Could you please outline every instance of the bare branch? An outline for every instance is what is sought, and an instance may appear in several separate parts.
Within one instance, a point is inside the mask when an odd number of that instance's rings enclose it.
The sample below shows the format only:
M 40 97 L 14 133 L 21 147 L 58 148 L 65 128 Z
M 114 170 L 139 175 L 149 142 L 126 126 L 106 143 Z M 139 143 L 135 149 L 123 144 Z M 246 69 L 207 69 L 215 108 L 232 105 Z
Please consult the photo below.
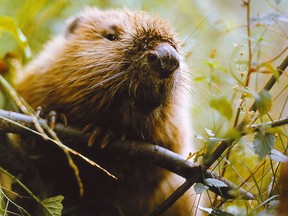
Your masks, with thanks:
M 288 116 L 287 118 L 279 119 L 281 120 L 276 120 L 272 122 L 268 122 L 260 124 L 254 124 L 249 127 L 249 129 L 250 129 L 254 132 L 260 131 L 258 130 L 262 127 L 272 128 L 285 125 L 288 124 Z M 246 132 L 245 134 L 247 134 Z
M 174 204 L 197 180 L 195 178 L 192 178 L 188 179 L 178 188 L 175 191 L 171 196 L 169 196 L 167 200 L 160 205 L 155 208 L 154 211 L 149 214 L 149 216 L 156 216 L 160 215 L 164 212 Z M 195 176 L 196 178 L 196 175 Z

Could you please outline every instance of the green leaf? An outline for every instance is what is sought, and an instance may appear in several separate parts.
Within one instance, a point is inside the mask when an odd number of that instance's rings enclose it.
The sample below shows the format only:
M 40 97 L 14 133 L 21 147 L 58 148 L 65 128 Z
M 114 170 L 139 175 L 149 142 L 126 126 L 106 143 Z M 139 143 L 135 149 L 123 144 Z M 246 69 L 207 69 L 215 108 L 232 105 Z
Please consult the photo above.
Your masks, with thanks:
M 233 216 L 233 215 L 229 213 L 219 209 L 213 208 L 207 208 L 199 206 L 198 205 L 198 209 L 199 209 L 204 212 L 209 214 L 209 216 Z
M 214 61 L 210 60 L 212 61 L 205 61 L 204 63 L 212 70 L 217 69 L 215 68 L 219 67 L 219 62 L 218 61 Z
M 26 57 L 29 58 L 31 57 L 31 51 L 26 38 L 16 23 L 16 21 L 12 18 L 4 16 L 0 16 L 0 33 L 2 29 L 2 31 L 5 31 L 13 35 L 14 37 L 17 41 L 20 46 L 24 51 Z
M 204 76 L 200 77 L 198 77 L 194 78 L 194 81 L 197 82 L 205 81 L 206 79 L 206 77 Z
M 255 152 L 260 158 L 261 159 L 267 155 L 271 154 L 271 152 L 274 147 L 275 138 L 274 134 L 268 133 L 262 132 L 264 131 L 260 131 L 258 132 L 257 132 L 253 141 L 254 149 L 255 147 Z
M 233 214 L 231 214 L 222 210 L 213 208 L 213 210 L 211 214 L 208 215 L 211 216 L 209 215 L 213 216 L 233 216 Z
M 206 153 L 209 158 L 209 155 L 212 154 L 216 146 L 220 144 L 223 140 L 223 139 L 215 137 L 209 137 L 207 141 L 205 146 L 206 148 Z
M 215 135 L 212 130 L 211 130 L 207 128 L 205 128 L 205 130 L 208 136 L 212 137 L 215 136 Z
M 196 132 L 192 130 L 193 134 L 194 134 L 195 138 L 205 141 L 206 139 L 201 135 L 196 133 Z
M 287 22 L 288 20 L 288 16 L 286 14 L 282 14 L 273 12 L 266 12 L 268 13 L 264 13 L 251 18 L 250 22 L 251 22 L 252 25 L 260 25 L 258 24 L 269 26 L 274 25 L 278 23 L 278 21 L 285 22 Z M 280 3 L 280 0 L 277 1 Z
M 193 187 L 196 193 L 196 194 L 200 194 L 206 190 L 210 188 L 201 183 L 196 183 Z
M 1 91 L 0 92 L 0 108 L 3 109 L 5 107 L 6 101 L 5 97 Z
M 48 198 L 42 201 L 41 203 L 45 210 L 45 216 L 61 216 L 62 214 L 63 207 L 62 203 L 61 203 L 64 198 L 63 196 L 59 195 L 59 196 Z
M 206 184 L 212 187 L 218 187 L 216 188 L 223 187 L 228 187 L 225 183 L 217 179 L 211 178 L 206 178 L 205 181 Z
M 281 0 L 275 0 L 276 5 L 277 4 L 280 4 L 281 2 Z
M 279 75 L 280 75 L 276 69 L 274 68 L 272 64 L 268 63 L 266 63 L 265 66 L 270 72 L 272 72 L 273 75 L 278 82 L 279 79 Z
M 252 94 L 255 99 L 255 103 L 256 107 L 259 112 L 259 115 L 262 116 L 265 114 L 267 114 L 270 110 L 272 106 L 272 98 L 269 92 L 265 90 L 264 90 L 259 93 L 253 92 L 252 93 Z
M 270 209 L 274 208 L 274 209 L 278 208 L 280 204 L 280 200 L 273 200 L 268 203 L 268 208 Z
M 231 105 L 231 102 L 228 101 L 226 97 L 217 97 L 219 98 L 215 98 L 211 99 L 209 104 L 210 106 L 211 107 L 216 110 L 223 116 L 229 120 L 232 118 L 233 112 Z
M 199 206 L 197 208 L 206 213 L 210 214 L 214 211 L 213 210 L 212 208 L 208 208 Z
M 284 162 L 282 163 L 287 162 L 288 162 L 288 157 L 279 151 L 274 149 L 272 149 L 270 156 L 269 154 L 269 158 L 270 158 L 275 161 L 280 162 Z

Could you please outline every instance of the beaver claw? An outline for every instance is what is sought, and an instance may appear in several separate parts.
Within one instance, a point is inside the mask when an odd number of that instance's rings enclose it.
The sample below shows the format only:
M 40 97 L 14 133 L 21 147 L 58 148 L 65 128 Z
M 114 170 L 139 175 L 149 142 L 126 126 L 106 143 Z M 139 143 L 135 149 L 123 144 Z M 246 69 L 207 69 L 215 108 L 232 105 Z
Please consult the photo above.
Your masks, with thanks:
M 97 145 L 98 143 L 101 149 L 105 148 L 114 138 L 113 132 L 109 131 L 104 131 L 97 127 L 98 128 L 94 129 L 90 137 L 89 136 L 88 145 L 90 147 L 92 147 L 96 141 L 97 139 Z
M 89 138 L 88 142 L 88 146 L 91 147 L 92 147 L 96 140 L 101 134 L 102 131 L 101 130 L 98 126 L 96 129 L 95 128 Z M 88 129 L 91 129 L 87 127 L 91 127 L 91 125 L 88 125 L 83 129 L 87 132 Z
M 55 127 L 58 121 L 58 116 L 56 111 L 55 110 L 51 110 L 46 117 L 47 123 L 48 126 L 53 130 Z M 37 107 L 35 111 L 36 111 L 35 114 L 37 118 L 45 118 L 45 114 L 44 109 L 40 106 L 38 107 Z M 64 113 L 60 113 L 59 118 L 61 123 L 63 123 L 66 127 L 68 123 L 66 115 Z
M 35 115 L 37 118 L 41 118 L 42 114 L 43 114 L 43 110 L 41 106 L 38 106 L 35 111 L 36 111 Z
M 49 127 L 50 127 L 53 131 L 56 125 L 57 119 L 57 113 L 53 110 L 48 113 L 47 123 Z
M 104 148 L 110 143 L 114 140 L 115 140 L 115 136 L 113 132 L 109 130 L 104 131 L 99 127 L 95 127 L 97 128 L 94 128 L 89 138 L 87 145 L 90 147 L 92 147 L 96 142 L 102 149 Z M 93 126 L 90 124 L 83 129 L 83 134 L 88 132 L 91 131 Z

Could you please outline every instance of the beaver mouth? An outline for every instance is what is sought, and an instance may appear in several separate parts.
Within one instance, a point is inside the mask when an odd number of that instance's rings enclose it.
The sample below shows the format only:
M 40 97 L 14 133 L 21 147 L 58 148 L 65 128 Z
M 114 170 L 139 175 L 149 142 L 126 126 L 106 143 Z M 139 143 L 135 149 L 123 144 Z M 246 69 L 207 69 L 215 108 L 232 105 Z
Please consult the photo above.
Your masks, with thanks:
M 169 93 L 167 87 L 168 86 L 162 85 L 158 86 L 158 88 L 154 86 L 150 85 L 146 85 L 142 84 L 143 85 L 138 86 L 136 93 L 134 96 L 134 99 L 136 107 L 141 110 L 149 111 L 155 109 L 165 102 L 167 100 Z
M 140 110 L 148 111 L 153 110 L 160 106 L 165 100 L 165 99 L 159 96 L 160 97 L 155 98 L 147 97 L 139 97 L 135 99 L 135 103 L 136 107 Z

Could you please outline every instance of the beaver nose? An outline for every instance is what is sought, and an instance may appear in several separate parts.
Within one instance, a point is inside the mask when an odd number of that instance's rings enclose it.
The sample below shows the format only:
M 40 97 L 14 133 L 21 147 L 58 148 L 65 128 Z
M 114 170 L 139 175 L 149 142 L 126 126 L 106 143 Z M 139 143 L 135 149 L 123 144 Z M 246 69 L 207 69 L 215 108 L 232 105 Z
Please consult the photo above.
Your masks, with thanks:
M 153 69 L 159 72 L 161 76 L 166 77 L 167 77 L 171 74 L 178 68 L 179 68 L 180 62 L 180 56 L 172 46 L 166 43 L 162 44 L 159 44 L 155 49 L 155 50 L 149 52 L 147 56 L 147 58 L 148 62 Z

